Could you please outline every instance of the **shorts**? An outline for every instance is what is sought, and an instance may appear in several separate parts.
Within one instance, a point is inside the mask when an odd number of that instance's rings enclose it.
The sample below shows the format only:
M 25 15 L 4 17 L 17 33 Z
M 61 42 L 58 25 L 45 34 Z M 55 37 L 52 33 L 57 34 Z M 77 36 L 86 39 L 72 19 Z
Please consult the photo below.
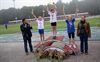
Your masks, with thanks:
M 52 22 L 51 25 L 52 26 L 56 26 L 58 24 L 56 22 Z
M 72 33 L 68 33 L 68 37 L 71 38 L 75 38 L 75 33 L 73 31 Z
M 39 34 L 44 34 L 44 29 L 38 29 Z

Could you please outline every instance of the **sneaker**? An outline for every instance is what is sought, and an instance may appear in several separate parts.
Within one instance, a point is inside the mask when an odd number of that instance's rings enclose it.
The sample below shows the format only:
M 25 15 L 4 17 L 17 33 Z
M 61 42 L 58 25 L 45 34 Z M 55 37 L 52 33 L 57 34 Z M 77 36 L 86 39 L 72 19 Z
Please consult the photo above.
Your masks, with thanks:
M 83 52 L 80 53 L 83 54 Z
M 88 55 L 88 53 L 85 53 L 85 55 Z
M 33 53 L 34 53 L 34 51 L 30 52 Z

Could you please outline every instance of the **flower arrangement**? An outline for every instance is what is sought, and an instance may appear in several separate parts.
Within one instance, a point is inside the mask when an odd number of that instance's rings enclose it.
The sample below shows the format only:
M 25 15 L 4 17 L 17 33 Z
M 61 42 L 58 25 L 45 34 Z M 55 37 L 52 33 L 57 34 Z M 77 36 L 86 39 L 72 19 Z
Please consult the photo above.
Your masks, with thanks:
M 59 60 L 59 61 L 64 59 L 65 57 L 70 55 L 73 54 L 77 54 L 79 52 L 79 48 L 78 48 L 77 44 L 66 44 L 59 47 L 56 47 L 56 43 L 54 47 L 54 45 L 51 45 L 55 42 L 53 41 L 49 41 L 47 42 L 43 42 L 39 43 L 36 45 L 35 46 L 36 48 L 35 53 L 34 53 L 38 60 L 39 59 L 45 57 L 43 58 L 47 58 L 47 57 L 51 59 L 55 59 Z M 58 43 L 58 42 L 57 41 L 57 43 Z

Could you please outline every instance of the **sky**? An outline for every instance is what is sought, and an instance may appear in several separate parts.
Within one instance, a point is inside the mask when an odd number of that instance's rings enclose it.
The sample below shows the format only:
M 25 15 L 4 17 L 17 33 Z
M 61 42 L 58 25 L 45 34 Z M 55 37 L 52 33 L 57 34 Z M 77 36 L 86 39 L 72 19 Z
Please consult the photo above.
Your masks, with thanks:
M 33 6 L 46 5 L 49 3 L 52 4 L 50 3 L 55 2 L 55 3 L 59 0 L 15 0 L 15 4 L 15 8 L 22 8 L 24 6 Z M 14 7 L 14 5 L 13 0 L 0 0 L 0 10 L 3 9 L 7 9 L 11 7 Z M 73 0 L 62 0 L 63 3 L 64 1 L 64 3 L 72 1 Z

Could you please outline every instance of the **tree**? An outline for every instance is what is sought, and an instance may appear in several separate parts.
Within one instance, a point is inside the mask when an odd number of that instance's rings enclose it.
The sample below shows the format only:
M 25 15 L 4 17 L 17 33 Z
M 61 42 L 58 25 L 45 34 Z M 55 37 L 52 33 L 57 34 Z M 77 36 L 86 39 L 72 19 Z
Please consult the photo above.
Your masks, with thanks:
M 79 12 L 87 12 L 91 15 L 100 15 L 100 0 L 82 0 L 84 1 L 73 0 L 69 3 L 64 3 L 60 0 L 56 3 L 58 14 L 59 15 L 63 15 L 63 7 L 64 5 L 65 13 L 66 14 L 72 14 L 76 12 L 76 8 L 79 9 Z M 32 7 L 33 6 L 27 7 L 26 6 L 20 9 L 11 8 L 4 10 L 6 9 L 0 10 L 0 23 L 4 23 L 8 21 L 12 21 L 15 20 L 15 17 L 19 18 L 17 19 L 28 18 L 33 18 L 32 11 L 33 8 L 34 10 L 34 12 L 37 17 L 39 16 L 43 16 L 43 10 L 45 10 L 45 16 L 48 16 L 48 14 L 45 7 L 47 6 L 43 5 L 45 6 L 41 5 L 40 6 L 36 6 Z M 48 3 L 48 7 L 51 7 L 53 5 L 49 4 Z

